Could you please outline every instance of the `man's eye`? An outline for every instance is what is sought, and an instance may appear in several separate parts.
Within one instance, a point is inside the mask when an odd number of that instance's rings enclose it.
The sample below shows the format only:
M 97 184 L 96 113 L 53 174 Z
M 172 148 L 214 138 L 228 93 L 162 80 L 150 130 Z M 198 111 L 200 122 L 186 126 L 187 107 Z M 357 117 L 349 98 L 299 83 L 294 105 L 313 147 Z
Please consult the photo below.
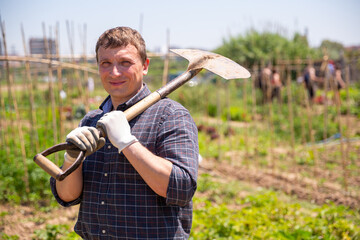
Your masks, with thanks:
M 111 63 L 106 61 L 102 62 L 101 61 L 101 66 L 106 67 L 110 66 Z
M 121 62 L 123 66 L 130 66 L 132 63 L 129 61 L 123 61 Z

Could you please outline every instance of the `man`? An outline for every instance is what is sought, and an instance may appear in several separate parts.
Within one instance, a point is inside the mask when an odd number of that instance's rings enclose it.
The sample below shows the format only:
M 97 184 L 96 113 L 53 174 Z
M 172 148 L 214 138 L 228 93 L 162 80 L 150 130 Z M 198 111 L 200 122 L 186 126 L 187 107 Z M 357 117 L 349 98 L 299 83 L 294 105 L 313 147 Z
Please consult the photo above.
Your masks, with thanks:
M 316 88 L 315 90 L 316 84 L 315 82 L 317 81 L 316 71 L 313 65 L 311 64 L 309 64 L 305 69 L 304 76 L 304 81 L 306 90 L 307 88 L 308 93 L 308 97 L 311 103 L 313 102 L 316 94 Z
M 188 239 L 192 222 L 192 198 L 196 189 L 198 162 L 197 128 L 188 111 L 178 103 L 166 98 L 153 105 L 129 122 L 125 119 L 124 111 L 151 93 L 147 86 L 143 82 L 143 76 L 148 73 L 149 60 L 146 54 L 145 43 L 138 31 L 125 27 L 118 27 L 106 31 L 100 37 L 96 46 L 96 55 L 101 80 L 104 88 L 109 94 L 98 109 L 90 112 L 80 121 L 80 126 L 68 134 L 67 141 L 75 144 L 82 150 L 86 151 L 86 158 L 79 168 L 61 182 L 51 178 L 51 187 L 57 201 L 64 206 L 70 206 L 80 203 L 78 219 L 74 229 L 83 239 Z M 77 152 L 66 151 L 63 169 L 68 168 L 75 159 Z M 97 126 L 103 128 L 107 136 L 106 143 L 95 128 Z

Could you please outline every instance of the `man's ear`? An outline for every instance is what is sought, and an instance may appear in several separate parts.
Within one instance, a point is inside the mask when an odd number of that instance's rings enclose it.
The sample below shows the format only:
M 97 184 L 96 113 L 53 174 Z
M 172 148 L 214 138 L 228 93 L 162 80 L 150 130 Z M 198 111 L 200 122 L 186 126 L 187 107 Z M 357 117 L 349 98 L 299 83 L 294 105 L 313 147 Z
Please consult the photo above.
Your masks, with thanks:
M 143 75 L 146 75 L 148 73 L 148 69 L 150 61 L 148 57 L 143 65 Z

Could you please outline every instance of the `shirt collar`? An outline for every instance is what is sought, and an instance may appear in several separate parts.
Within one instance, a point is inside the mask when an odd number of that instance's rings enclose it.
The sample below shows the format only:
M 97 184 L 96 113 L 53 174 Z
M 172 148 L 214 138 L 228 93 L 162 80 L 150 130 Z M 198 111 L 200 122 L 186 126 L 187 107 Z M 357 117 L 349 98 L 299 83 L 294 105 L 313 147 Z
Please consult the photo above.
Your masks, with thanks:
M 147 84 L 143 83 L 143 87 L 139 92 L 126 102 L 118 106 L 117 109 L 118 110 L 124 111 L 132 106 L 150 94 L 151 92 L 148 87 Z M 110 95 L 103 101 L 99 108 L 105 113 L 109 112 L 113 110 L 113 107 Z

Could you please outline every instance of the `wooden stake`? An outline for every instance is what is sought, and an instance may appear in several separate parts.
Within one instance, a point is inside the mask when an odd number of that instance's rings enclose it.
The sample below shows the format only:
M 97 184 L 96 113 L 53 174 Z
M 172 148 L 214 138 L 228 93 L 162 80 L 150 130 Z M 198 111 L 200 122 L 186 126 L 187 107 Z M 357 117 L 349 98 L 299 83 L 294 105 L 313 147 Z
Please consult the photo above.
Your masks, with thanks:
M 66 22 L 67 26 L 68 37 L 71 54 L 72 63 L 75 64 L 74 49 L 73 44 L 74 40 L 73 33 L 73 28 L 70 29 L 70 25 L 68 21 Z M 84 103 L 85 98 L 84 100 L 83 94 L 82 83 L 81 79 L 79 75 L 79 71 L 75 70 L 74 69 L 75 78 L 76 84 L 77 82 L 77 86 L 79 93 L 80 97 Z
M 308 96 L 304 86 L 303 90 L 305 93 L 305 99 L 306 109 L 308 121 L 308 127 L 311 144 L 313 153 L 314 166 L 314 170 L 313 174 L 315 178 L 316 175 L 317 161 L 317 151 L 315 145 L 314 133 L 312 123 L 312 106 L 310 105 L 309 96 Z
M 342 132 L 341 112 L 341 101 L 337 84 L 335 77 L 333 75 L 332 79 L 333 79 L 331 86 L 334 93 L 334 98 L 336 106 L 337 119 L 338 125 L 338 129 L 340 136 L 340 148 L 341 158 L 343 173 L 343 185 L 346 192 L 348 189 L 348 180 L 347 162 L 345 158 L 343 131 Z
M 85 107 L 85 111 L 88 112 L 90 111 L 89 102 L 89 93 L 88 82 L 89 78 L 88 73 L 89 72 L 85 71 L 83 73 L 84 78 L 84 82 L 86 83 L 85 89 L 85 93 L 83 101 L 84 101 Z M 81 30 L 79 31 L 80 33 L 80 39 L 82 39 L 83 51 L 83 59 L 85 67 L 87 64 L 86 45 L 86 36 L 87 28 L 85 23 L 84 25 L 83 34 L 81 34 Z
M 167 82 L 168 78 L 169 62 L 169 51 L 170 45 L 169 47 L 170 43 L 170 32 L 168 28 L 167 31 L 167 40 L 166 51 L 164 63 L 164 67 L 162 81 L 162 86 L 165 86 Z
M 222 152 L 221 148 L 222 138 L 222 129 L 221 110 L 222 106 L 221 105 L 220 95 L 221 85 L 221 79 L 218 77 L 216 77 L 216 85 L 217 91 L 216 89 L 217 97 L 217 115 L 216 113 L 217 119 L 217 129 L 221 130 L 220 131 L 218 141 L 218 154 L 217 159 L 218 161 L 222 159 Z
M 346 87 L 345 85 L 346 93 L 346 106 L 347 110 L 346 117 L 346 122 L 347 130 L 345 134 L 345 136 L 347 140 L 346 142 L 347 144 L 345 155 L 345 159 L 349 159 L 349 151 L 351 148 L 351 143 L 349 139 L 350 137 L 350 97 L 349 91 L 350 83 L 350 78 L 349 67 L 348 64 L 345 68 L 345 81 Z
M 291 87 L 291 77 L 290 70 L 288 67 L 287 72 L 287 84 L 286 82 L 287 88 L 287 99 L 289 115 L 289 119 L 290 123 L 289 125 L 291 136 L 291 148 L 292 148 L 291 152 L 291 156 L 294 164 L 296 164 L 295 157 L 295 143 L 294 124 L 293 103 Z
M 269 156 L 269 160 L 273 171 L 275 170 L 276 166 L 274 155 L 274 141 L 275 141 L 274 137 L 274 133 L 273 114 L 273 107 L 271 99 L 271 90 L 270 79 L 265 79 L 268 81 L 267 84 L 267 94 L 266 92 L 267 97 L 268 113 L 269 115 L 268 122 L 270 130 L 270 141 Z
M 323 136 L 323 140 L 327 139 L 328 137 L 328 131 L 327 133 L 328 127 L 328 98 L 327 100 L 329 83 L 328 68 L 328 63 L 327 59 L 329 59 L 325 56 L 324 55 L 324 60 L 322 63 L 322 67 L 324 70 L 324 94 L 324 117 Z M 327 146 L 325 143 L 323 147 L 324 149 L 324 153 L 322 158 L 324 167 L 326 167 L 326 165 L 328 161 L 328 157 L 326 153 L 327 147 Z
M 307 93 L 305 89 L 306 88 L 305 83 L 303 80 L 302 85 L 303 85 L 301 89 L 299 94 L 300 100 L 301 109 L 300 110 L 301 131 L 301 140 L 302 144 L 306 144 L 307 140 L 306 141 L 305 126 L 305 119 L 303 116 L 304 114 L 302 109 L 304 100 L 305 102 L 305 107 L 306 105 L 306 101 L 308 101 L 308 98 Z M 301 70 L 298 65 L 296 70 L 297 74 L 297 76 L 301 76 Z M 291 75 L 291 71 L 290 69 L 290 73 Z
M 245 126 L 244 138 L 245 140 L 245 158 L 244 160 L 247 167 L 249 164 L 249 142 L 247 141 L 249 134 L 249 130 L 248 126 Z M 246 90 L 247 84 L 247 78 L 244 78 L 243 81 L 243 105 L 244 111 L 247 115 L 247 88 Z
M 57 120 L 56 119 L 56 105 L 54 93 L 53 78 L 52 66 L 50 62 L 48 66 L 49 87 L 49 91 L 51 107 L 52 121 L 53 134 L 54 144 L 57 144 L 58 140 Z M 48 40 L 46 36 L 45 23 L 43 23 L 43 30 L 44 38 L 45 50 L 46 54 L 49 58 L 51 61 L 51 57 L 50 50 L 48 43 Z M 57 156 L 58 158 L 58 155 L 54 155 Z
M 0 61 L 24 61 L 46 64 L 50 64 L 56 66 L 60 66 L 63 68 L 68 68 L 76 70 L 80 70 L 90 72 L 88 73 L 98 74 L 98 71 L 94 69 L 76 64 L 64 62 L 56 61 L 58 60 L 48 59 L 44 59 L 33 57 L 27 56 L 29 57 L 15 56 L 2 56 L 1 54 L 0 59 Z M 33 87 L 36 88 L 36 86 Z
M 31 78 L 30 63 L 27 61 L 25 61 L 26 81 L 27 88 L 29 92 L 30 108 L 30 112 L 31 132 L 31 143 L 33 147 L 34 147 L 36 152 L 39 152 L 39 138 L 37 130 L 37 121 L 35 105 L 33 90 L 32 77 Z M 25 56 L 28 56 L 28 52 L 26 44 L 24 29 L 22 23 L 21 25 L 21 29 L 22 35 L 23 45 Z
M 64 123 L 63 125 L 64 118 L 62 110 L 63 104 L 63 100 L 61 96 L 59 98 L 59 105 L 58 109 L 59 113 L 59 119 L 60 119 L 59 123 L 60 133 L 59 137 L 61 140 L 65 136 Z M 56 58 L 60 61 L 59 39 L 59 25 L 57 22 L 56 29 L 56 35 L 55 39 L 56 51 Z M 63 91 L 62 76 L 62 68 L 60 64 L 57 67 L 58 88 L 58 91 Z
M 30 192 L 29 183 L 29 178 L 27 165 L 26 160 L 26 156 L 25 143 L 24 136 L 22 128 L 22 123 L 20 120 L 20 116 L 14 89 L 13 88 L 13 78 L 11 74 L 10 73 L 10 68 L 9 63 L 7 60 L 5 63 L 6 71 L 6 75 L 8 84 L 9 96 L 9 100 L 12 99 L 12 103 L 15 111 L 16 117 L 16 121 L 17 125 L 18 135 L 20 139 L 20 144 L 22 157 L 24 168 L 24 178 L 26 194 Z M 8 54 L 7 49 L 6 38 L 5 29 L 5 25 L 2 21 L 1 23 L 1 27 L 3 39 L 4 51 L 5 56 L 9 55 Z
M 1 138 L 0 145 L 5 147 L 6 152 L 6 156 L 10 156 L 10 149 L 9 138 L 6 137 L 6 135 L 5 131 L 7 131 L 8 127 L 6 121 L 6 113 L 4 99 L 2 92 L 2 89 L 0 89 L 0 110 L 1 108 L 0 117 L 0 126 Z M 6 158 L 8 162 L 10 162 L 10 158 Z M 2 158 L 3 159 L 6 157 Z
M 253 123 L 256 123 L 256 86 L 256 82 L 258 75 L 258 68 L 257 63 L 254 63 L 253 69 L 252 80 L 252 113 L 253 117 L 252 119 Z M 254 136 L 254 160 L 257 167 L 258 164 L 258 139 L 257 137 L 256 124 L 254 128 L 253 126 Z

